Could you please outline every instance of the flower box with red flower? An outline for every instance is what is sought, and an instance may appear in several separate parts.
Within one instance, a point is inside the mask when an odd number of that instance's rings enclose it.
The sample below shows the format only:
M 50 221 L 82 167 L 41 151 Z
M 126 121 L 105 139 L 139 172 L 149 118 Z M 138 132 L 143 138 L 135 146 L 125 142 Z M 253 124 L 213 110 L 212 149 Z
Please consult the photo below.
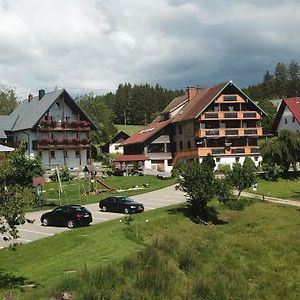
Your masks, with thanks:
M 54 128 L 56 127 L 58 122 L 54 120 L 53 120 L 51 121 L 50 122 L 50 126 Z
M 56 145 L 57 145 L 59 140 L 57 139 L 52 139 L 51 144 Z
M 70 139 L 66 138 L 63 139 L 63 144 L 68 145 L 70 143 Z
M 79 144 L 80 143 L 80 139 L 78 138 L 73 138 L 72 141 L 73 144 Z
M 80 123 L 80 121 L 76 120 L 70 122 L 70 127 L 73 128 L 78 128 Z
M 47 138 L 42 138 L 38 140 L 38 144 L 41 145 L 48 145 L 50 142 L 51 141 Z
M 50 121 L 48 120 L 42 120 L 41 123 L 41 127 L 42 127 L 46 128 L 50 126 Z

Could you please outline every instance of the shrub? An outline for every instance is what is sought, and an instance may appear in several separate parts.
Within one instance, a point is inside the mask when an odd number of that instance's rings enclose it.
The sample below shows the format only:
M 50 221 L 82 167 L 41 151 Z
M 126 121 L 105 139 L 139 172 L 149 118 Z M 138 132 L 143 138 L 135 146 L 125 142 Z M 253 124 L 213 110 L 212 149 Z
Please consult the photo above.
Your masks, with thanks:
M 263 171 L 264 171 L 264 175 L 263 176 L 265 180 L 270 181 L 277 181 L 280 176 L 281 175 L 283 171 L 281 167 L 279 165 L 275 164 L 266 164 L 266 163 L 262 165 Z

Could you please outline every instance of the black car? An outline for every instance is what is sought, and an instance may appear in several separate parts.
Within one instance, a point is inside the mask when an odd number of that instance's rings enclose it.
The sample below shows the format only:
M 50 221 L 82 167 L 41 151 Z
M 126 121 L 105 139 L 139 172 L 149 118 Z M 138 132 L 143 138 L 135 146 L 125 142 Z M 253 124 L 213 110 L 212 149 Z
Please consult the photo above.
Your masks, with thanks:
M 99 204 L 99 208 L 104 212 L 108 211 L 117 212 L 128 214 L 138 212 L 142 212 L 144 211 L 144 207 L 142 203 L 139 203 L 130 198 L 123 196 L 111 196 L 100 201 Z
M 88 225 L 92 222 L 92 216 L 91 212 L 84 207 L 79 205 L 68 205 L 66 206 L 60 206 L 54 209 L 53 211 L 45 213 L 41 216 L 41 221 L 42 225 L 47 226 L 51 225 L 62 226 L 67 226 L 68 228 L 72 228 L 77 226 Z

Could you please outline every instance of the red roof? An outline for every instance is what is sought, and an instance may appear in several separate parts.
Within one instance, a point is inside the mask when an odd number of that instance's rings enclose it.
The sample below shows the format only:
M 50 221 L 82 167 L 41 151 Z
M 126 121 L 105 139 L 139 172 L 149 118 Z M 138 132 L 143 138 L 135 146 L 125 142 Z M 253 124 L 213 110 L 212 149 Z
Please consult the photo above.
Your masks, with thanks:
M 300 125 L 300 97 L 295 97 L 293 98 L 286 98 L 282 100 L 286 103 L 286 104 L 294 116 L 297 120 Z
M 286 106 L 288 107 L 291 112 L 298 122 L 300 125 L 300 97 L 295 97 L 293 98 L 284 98 L 281 103 L 274 121 L 272 128 L 273 131 L 276 132 L 280 121 L 282 117 L 282 115 L 284 111 Z
M 169 124 L 171 120 L 169 118 L 169 120 L 158 122 L 160 121 L 155 121 L 151 123 L 146 127 L 144 128 L 139 132 L 131 136 L 126 140 L 122 143 L 123 146 L 133 144 L 139 143 L 143 143 L 144 142 L 150 138 L 155 134 L 161 130 Z
M 149 157 L 145 155 L 141 154 L 136 154 L 138 155 L 123 155 L 119 157 L 118 157 L 113 161 L 116 162 L 120 162 L 137 161 L 142 161 L 149 160 Z

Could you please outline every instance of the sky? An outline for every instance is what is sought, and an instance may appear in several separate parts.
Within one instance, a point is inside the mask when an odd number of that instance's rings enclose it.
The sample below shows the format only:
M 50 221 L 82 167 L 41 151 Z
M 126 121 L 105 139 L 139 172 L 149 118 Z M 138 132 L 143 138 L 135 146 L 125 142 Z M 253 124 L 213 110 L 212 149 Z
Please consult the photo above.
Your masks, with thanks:
M 129 82 L 133 84 L 158 84 L 166 88 L 175 89 L 184 89 L 188 86 L 206 87 L 222 82 L 232 80 L 241 88 L 261 81 L 266 69 L 272 73 L 278 61 L 288 64 L 293 60 L 299 63 L 300 57 L 300 0 L 153 0 L 149 1 L 135 0 L 0 0 L 0 84 L 15 89 L 18 95 L 25 98 L 29 93 L 36 94 L 39 89 L 50 91 L 56 88 L 66 88 L 71 94 L 88 93 L 102 94 L 114 91 L 120 83 Z

